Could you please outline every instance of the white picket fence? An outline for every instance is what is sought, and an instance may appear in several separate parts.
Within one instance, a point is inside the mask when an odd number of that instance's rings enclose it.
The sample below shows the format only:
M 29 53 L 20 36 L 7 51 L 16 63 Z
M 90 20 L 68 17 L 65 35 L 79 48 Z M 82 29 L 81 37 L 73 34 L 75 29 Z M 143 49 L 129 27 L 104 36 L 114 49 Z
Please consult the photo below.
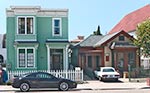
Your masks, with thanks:
M 35 70 L 31 70 L 29 71 L 8 71 L 8 79 L 10 80 L 15 76 L 19 76 L 26 73 L 39 72 L 47 72 L 57 77 L 68 79 L 75 81 L 83 81 L 83 70 L 37 70 L 39 71 Z

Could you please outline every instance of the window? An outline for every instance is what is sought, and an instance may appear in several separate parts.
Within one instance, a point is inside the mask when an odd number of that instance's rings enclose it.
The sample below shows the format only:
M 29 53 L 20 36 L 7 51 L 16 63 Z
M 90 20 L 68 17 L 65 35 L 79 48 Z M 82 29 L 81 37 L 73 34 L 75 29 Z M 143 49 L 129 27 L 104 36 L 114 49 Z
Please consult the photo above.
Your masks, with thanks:
M 19 67 L 25 67 L 25 49 L 19 49 Z
M 106 53 L 106 61 L 109 61 L 109 53 Z
M 106 55 L 106 61 L 109 61 L 109 55 Z
M 128 64 L 129 64 L 133 67 L 137 66 L 136 65 L 135 60 L 135 52 L 128 52 Z
M 25 34 L 25 18 L 20 18 L 22 17 L 18 18 L 18 34 Z
M 52 76 L 48 74 L 40 73 L 39 72 L 36 76 L 36 78 L 52 78 Z
M 116 72 L 112 69 L 108 69 L 110 68 L 106 69 L 103 69 L 103 72 Z
M 30 48 L 32 49 L 28 48 L 30 49 L 24 48 L 26 49 L 18 49 L 18 66 L 21 67 L 34 67 L 34 49 Z
M 100 57 L 101 56 L 97 56 L 95 57 L 96 63 L 96 68 L 99 68 L 100 66 L 100 59 L 99 61 Z
M 119 36 L 119 41 L 124 41 L 125 40 L 124 36 Z
M 29 18 L 27 18 L 27 34 L 33 34 L 33 18 L 31 17 Z
M 33 34 L 34 32 L 34 17 L 18 17 L 18 25 L 17 29 L 18 27 L 18 32 L 16 33 L 21 34 Z
M 27 67 L 33 67 L 34 65 L 34 58 L 33 49 L 27 49 Z
M 92 69 L 92 56 L 88 56 L 88 67 L 91 67 Z
M 53 21 L 53 36 L 61 36 L 61 19 L 59 18 L 54 18 Z

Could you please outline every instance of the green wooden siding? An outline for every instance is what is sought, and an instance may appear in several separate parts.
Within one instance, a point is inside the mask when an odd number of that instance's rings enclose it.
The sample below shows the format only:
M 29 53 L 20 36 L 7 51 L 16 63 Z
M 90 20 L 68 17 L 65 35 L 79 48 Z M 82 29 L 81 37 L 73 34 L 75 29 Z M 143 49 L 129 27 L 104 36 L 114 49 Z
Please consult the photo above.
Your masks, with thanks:
M 7 17 L 7 34 L 6 35 L 7 39 L 6 43 L 7 53 L 7 65 L 13 69 L 15 69 L 15 57 L 14 59 L 15 55 L 14 56 L 15 52 L 15 47 L 13 46 L 14 44 L 13 40 L 14 42 L 15 38 L 15 35 L 14 37 L 15 33 L 15 23 L 14 25 L 15 21 L 15 18 L 13 17 Z

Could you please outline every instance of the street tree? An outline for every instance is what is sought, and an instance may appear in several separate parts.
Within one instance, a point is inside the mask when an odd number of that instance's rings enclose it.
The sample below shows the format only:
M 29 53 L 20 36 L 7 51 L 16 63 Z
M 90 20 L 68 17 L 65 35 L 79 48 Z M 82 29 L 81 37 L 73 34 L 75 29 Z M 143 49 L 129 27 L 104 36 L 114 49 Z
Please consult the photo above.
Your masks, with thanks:
M 134 39 L 134 44 L 140 48 L 141 49 L 139 53 L 141 53 L 139 54 L 145 57 L 150 57 L 150 19 L 148 19 L 139 24 L 138 25 L 136 29 L 136 36 L 137 36 L 135 40 Z

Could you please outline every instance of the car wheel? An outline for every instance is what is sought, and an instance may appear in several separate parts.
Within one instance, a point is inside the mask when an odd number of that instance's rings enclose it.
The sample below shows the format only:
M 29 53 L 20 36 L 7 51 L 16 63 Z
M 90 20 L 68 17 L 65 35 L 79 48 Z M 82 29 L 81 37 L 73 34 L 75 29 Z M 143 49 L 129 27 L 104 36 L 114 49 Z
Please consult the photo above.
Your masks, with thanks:
M 25 83 L 21 83 L 20 88 L 20 89 L 22 92 L 26 92 L 29 91 L 30 87 L 29 84 L 24 82 Z
M 102 81 L 102 79 L 103 78 L 99 77 L 99 81 Z
M 68 83 L 64 82 L 61 82 L 59 86 L 59 90 L 66 91 L 70 88 L 69 87 Z

